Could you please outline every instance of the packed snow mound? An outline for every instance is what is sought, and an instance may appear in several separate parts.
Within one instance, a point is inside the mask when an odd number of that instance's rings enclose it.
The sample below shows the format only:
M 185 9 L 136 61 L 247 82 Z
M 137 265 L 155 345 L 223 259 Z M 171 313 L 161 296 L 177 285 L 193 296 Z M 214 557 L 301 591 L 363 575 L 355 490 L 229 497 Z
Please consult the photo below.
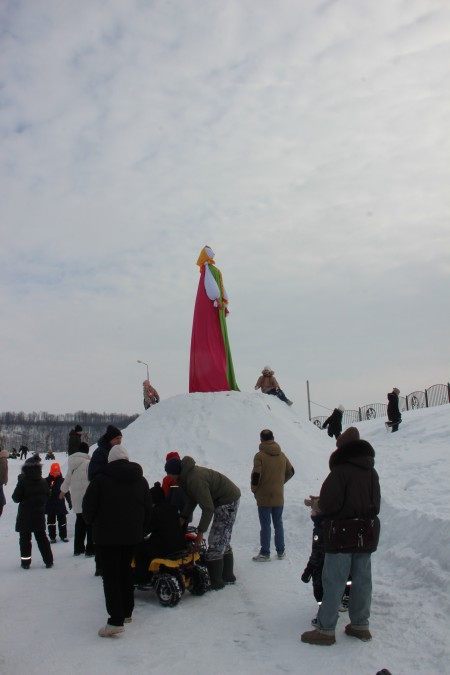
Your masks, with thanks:
M 166 453 L 177 450 L 181 456 L 191 455 L 199 465 L 210 467 L 226 474 L 244 490 L 248 490 L 249 478 L 254 454 L 259 450 L 260 430 L 269 428 L 293 464 L 305 485 L 311 483 L 311 489 L 323 475 L 329 457 L 331 440 L 309 421 L 298 416 L 293 407 L 288 406 L 276 397 L 260 393 L 229 392 L 181 394 L 162 401 L 148 410 L 124 430 L 123 443 L 130 453 L 130 458 L 143 466 L 145 475 L 152 481 L 163 478 Z

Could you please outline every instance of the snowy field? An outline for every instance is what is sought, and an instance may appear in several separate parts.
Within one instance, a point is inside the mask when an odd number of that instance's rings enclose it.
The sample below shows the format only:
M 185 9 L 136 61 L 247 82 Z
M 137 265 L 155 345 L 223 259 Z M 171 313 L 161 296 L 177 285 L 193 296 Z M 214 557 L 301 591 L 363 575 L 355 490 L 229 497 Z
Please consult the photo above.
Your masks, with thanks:
M 348 617 L 341 614 L 336 631 L 337 644 L 329 648 L 301 644 L 299 634 L 308 629 L 316 608 L 311 586 L 299 580 L 310 553 L 312 525 L 303 498 L 318 491 L 328 472 L 328 458 L 335 445 L 328 436 L 278 400 L 258 393 L 223 393 L 180 395 L 168 399 L 146 412 L 124 431 L 123 445 L 128 448 L 132 460 L 141 463 L 149 483 L 162 479 L 165 454 L 172 449 L 193 456 L 198 464 L 212 467 L 228 475 L 242 490 L 241 504 L 233 535 L 237 584 L 198 598 L 186 593 L 176 608 L 162 608 L 153 593 L 137 592 L 133 621 L 122 635 L 104 640 L 96 635 L 106 618 L 101 579 L 94 577 L 94 560 L 73 556 L 74 514 L 68 515 L 70 544 L 54 544 L 55 567 L 47 571 L 34 544 L 31 570 L 21 570 L 17 533 L 14 529 L 17 508 L 10 498 L 23 462 L 9 459 L 10 480 L 6 490 L 7 503 L 0 521 L 1 553 L 0 674 L 5 675 L 140 674 L 219 675 L 250 675 L 297 674 L 372 675 L 386 667 L 395 675 L 450 673 L 449 615 L 450 549 L 450 405 L 405 413 L 398 434 L 387 433 L 381 419 L 358 424 L 362 436 L 374 446 L 382 493 L 380 549 L 372 556 L 374 584 L 371 623 L 373 641 L 364 644 L 343 634 Z M 261 428 L 270 428 L 297 471 L 286 487 L 285 522 L 287 559 L 266 564 L 253 563 L 251 557 L 259 549 L 259 525 L 255 502 L 249 488 L 249 475 Z M 50 462 L 44 462 L 44 476 L 48 473 Z M 66 457 L 61 455 L 61 462 L 64 472 Z

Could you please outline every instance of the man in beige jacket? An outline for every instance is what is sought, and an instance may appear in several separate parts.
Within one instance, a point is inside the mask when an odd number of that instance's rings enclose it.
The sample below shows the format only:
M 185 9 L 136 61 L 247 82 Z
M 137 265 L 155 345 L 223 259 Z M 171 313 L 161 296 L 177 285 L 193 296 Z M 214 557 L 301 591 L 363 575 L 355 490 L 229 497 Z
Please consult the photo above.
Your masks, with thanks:
M 283 522 L 282 518 L 284 505 L 284 485 L 294 474 L 294 469 L 289 460 L 275 441 L 272 430 L 266 429 L 261 431 L 260 438 L 259 452 L 254 456 L 253 468 L 251 476 L 251 489 L 255 496 L 258 508 L 258 513 L 261 527 L 260 534 L 260 552 L 252 559 L 259 562 L 270 561 L 271 523 L 273 523 L 275 534 L 275 546 L 277 553 L 277 558 L 281 560 L 285 557 L 285 548 Z

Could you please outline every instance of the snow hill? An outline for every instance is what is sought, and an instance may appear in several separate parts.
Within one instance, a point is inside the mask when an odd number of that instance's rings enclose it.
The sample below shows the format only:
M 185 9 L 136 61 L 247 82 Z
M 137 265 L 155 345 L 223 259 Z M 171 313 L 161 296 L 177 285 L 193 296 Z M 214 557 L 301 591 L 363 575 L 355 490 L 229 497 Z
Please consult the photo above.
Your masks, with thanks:
M 199 597 L 185 594 L 177 608 L 162 608 L 153 593 L 137 592 L 134 619 L 123 635 L 107 641 L 96 636 L 106 617 L 101 580 L 94 577 L 93 560 L 74 558 L 72 543 L 54 545 L 55 567 L 46 571 L 34 545 L 32 568 L 27 572 L 19 568 L 18 534 L 14 532 L 16 506 L 10 499 L 22 462 L 9 460 L 10 480 L 6 490 L 7 504 L 0 522 L 2 595 L 0 673 L 22 675 L 89 673 L 127 674 L 234 675 L 271 675 L 277 673 L 355 675 L 372 675 L 386 667 L 395 675 L 450 673 L 448 630 L 450 573 L 449 550 L 450 537 L 449 458 L 450 405 L 405 413 L 398 434 L 387 433 L 381 419 L 358 424 L 362 437 L 374 445 L 382 492 L 382 532 L 379 550 L 373 556 L 372 642 L 365 644 L 343 635 L 348 616 L 342 614 L 337 625 L 337 644 L 329 648 L 301 644 L 299 634 L 308 629 L 316 608 L 311 587 L 299 579 L 309 556 L 312 526 L 303 498 L 318 491 L 328 472 L 328 458 L 335 445 L 331 438 L 277 399 L 258 393 L 223 392 L 179 395 L 164 401 L 147 411 L 125 430 L 123 442 L 133 460 L 141 463 L 150 484 L 162 478 L 165 454 L 172 449 L 193 456 L 198 464 L 214 468 L 228 475 L 243 491 L 232 541 L 236 560 L 237 585 Z M 270 428 L 297 471 L 286 487 L 285 522 L 287 559 L 266 564 L 253 563 L 251 557 L 259 548 L 259 526 L 255 502 L 249 488 L 250 471 L 261 428 Z M 72 539 L 74 516 L 69 514 L 69 534 Z

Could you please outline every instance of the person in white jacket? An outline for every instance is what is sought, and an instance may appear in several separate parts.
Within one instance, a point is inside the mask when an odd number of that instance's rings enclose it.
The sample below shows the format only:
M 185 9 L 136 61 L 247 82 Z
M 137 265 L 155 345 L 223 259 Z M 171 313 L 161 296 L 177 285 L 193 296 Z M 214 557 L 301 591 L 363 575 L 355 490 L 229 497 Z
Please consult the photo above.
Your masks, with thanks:
M 87 525 L 84 520 L 82 514 L 82 501 L 89 483 L 88 476 L 88 468 L 90 460 L 89 451 L 89 447 L 87 443 L 82 442 L 79 447 L 78 451 L 70 455 L 68 459 L 68 467 L 65 479 L 61 487 L 60 499 L 64 499 L 66 493 L 70 491 L 72 502 L 72 508 L 76 515 L 74 543 L 74 556 L 85 554 L 88 558 L 94 556 L 94 547 L 92 536 L 91 526 Z

